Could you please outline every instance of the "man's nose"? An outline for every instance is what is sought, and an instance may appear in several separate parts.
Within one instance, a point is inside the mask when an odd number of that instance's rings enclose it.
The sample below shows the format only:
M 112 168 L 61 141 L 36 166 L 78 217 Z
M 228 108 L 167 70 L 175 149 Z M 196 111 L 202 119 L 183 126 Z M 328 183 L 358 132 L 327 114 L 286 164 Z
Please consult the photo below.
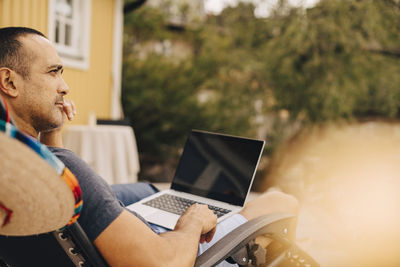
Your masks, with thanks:
M 64 95 L 68 94 L 69 90 L 70 90 L 68 85 L 67 84 L 64 80 L 64 79 L 61 78 L 61 83 L 59 87 L 58 88 L 58 93 Z

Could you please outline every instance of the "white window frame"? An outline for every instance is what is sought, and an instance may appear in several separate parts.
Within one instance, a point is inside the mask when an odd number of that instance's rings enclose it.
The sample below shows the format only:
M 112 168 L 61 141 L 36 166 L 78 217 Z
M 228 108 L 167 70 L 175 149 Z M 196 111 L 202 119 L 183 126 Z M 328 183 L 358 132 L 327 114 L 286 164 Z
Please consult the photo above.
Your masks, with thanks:
M 69 18 L 56 13 L 56 2 L 59 0 L 48 0 L 49 6 L 49 13 L 48 34 L 49 40 L 53 42 L 65 66 L 78 69 L 85 70 L 89 69 L 90 43 L 90 36 L 91 0 L 71 0 L 72 4 L 72 18 Z M 64 39 L 65 35 L 65 27 L 60 27 L 60 32 L 58 35 L 62 43 L 56 43 L 56 36 L 55 31 L 57 22 L 64 24 L 69 24 L 71 28 L 70 45 L 65 45 Z

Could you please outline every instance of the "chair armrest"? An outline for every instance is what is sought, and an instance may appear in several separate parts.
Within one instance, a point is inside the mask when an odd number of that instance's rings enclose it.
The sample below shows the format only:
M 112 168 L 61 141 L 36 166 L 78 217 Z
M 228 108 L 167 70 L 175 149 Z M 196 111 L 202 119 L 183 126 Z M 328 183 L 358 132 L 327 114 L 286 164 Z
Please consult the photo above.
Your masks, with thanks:
M 214 266 L 237 252 L 251 241 L 255 239 L 257 236 L 267 234 L 275 235 L 285 237 L 289 235 L 289 229 L 291 221 L 295 220 L 296 216 L 292 214 L 277 213 L 258 217 L 241 225 L 225 236 L 202 254 L 196 258 L 195 266 L 198 267 Z

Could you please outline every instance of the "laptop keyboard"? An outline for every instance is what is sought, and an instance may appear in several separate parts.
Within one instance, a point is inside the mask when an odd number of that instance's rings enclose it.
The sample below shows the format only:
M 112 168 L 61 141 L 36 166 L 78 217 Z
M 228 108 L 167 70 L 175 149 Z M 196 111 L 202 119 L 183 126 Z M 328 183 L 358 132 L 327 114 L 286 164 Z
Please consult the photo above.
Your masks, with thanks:
M 187 208 L 196 203 L 203 204 L 203 203 L 180 197 L 168 194 L 164 194 L 160 196 L 143 203 L 144 204 L 156 208 L 173 213 L 179 215 L 183 214 Z M 225 209 L 210 205 L 208 205 L 209 209 L 213 211 L 215 215 L 216 214 L 218 218 L 230 212 L 230 210 Z

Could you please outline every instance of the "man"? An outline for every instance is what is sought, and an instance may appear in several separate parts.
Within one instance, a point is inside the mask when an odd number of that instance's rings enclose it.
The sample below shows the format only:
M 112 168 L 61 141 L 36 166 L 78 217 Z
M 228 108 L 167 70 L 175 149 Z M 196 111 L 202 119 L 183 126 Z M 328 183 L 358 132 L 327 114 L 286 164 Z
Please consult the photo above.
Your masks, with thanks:
M 81 160 L 70 151 L 62 148 L 60 129 L 67 118 L 72 120 L 75 108 L 72 103 L 63 98 L 70 91 L 62 77 L 63 65 L 54 47 L 44 35 L 32 29 L 18 27 L 0 29 L 0 93 L 7 104 L 16 125 L 19 129 L 46 144 L 53 153 L 59 157 L 76 176 L 82 189 L 84 203 L 79 222 L 94 244 L 109 264 L 115 266 L 193 266 L 199 249 L 199 243 L 210 242 L 216 234 L 214 241 L 246 221 L 270 212 L 297 212 L 297 201 L 292 197 L 279 192 L 267 193 L 248 203 L 240 213 L 216 225 L 217 217 L 204 205 L 194 204 L 182 215 L 173 231 L 168 231 L 158 234 L 143 220 L 120 205 L 110 187 Z M 200 246 L 202 252 L 206 247 Z

